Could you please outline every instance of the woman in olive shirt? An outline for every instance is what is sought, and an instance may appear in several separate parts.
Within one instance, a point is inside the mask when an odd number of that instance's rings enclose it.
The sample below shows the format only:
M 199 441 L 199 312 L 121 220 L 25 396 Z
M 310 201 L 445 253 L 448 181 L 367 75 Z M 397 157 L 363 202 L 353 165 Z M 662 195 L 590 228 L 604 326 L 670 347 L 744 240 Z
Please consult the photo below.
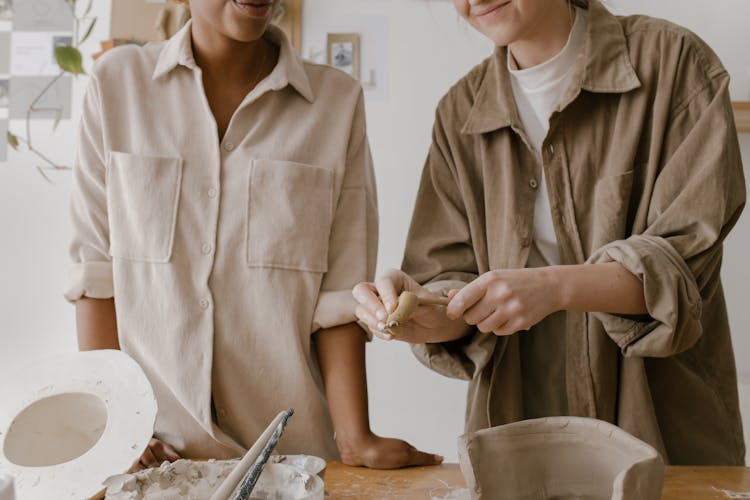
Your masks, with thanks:
M 453 0 L 460 14 L 497 45 L 496 52 L 457 83 L 438 105 L 432 145 L 423 174 L 402 268 L 355 287 L 359 317 L 381 338 L 392 339 L 383 322 L 402 290 L 451 295 L 448 307 L 422 307 L 398 331 L 397 339 L 411 342 L 418 359 L 441 374 L 469 380 L 467 431 L 545 415 L 578 415 L 610 421 L 652 445 L 672 464 L 743 464 L 745 454 L 738 403 L 736 373 L 720 273 L 723 241 L 745 206 L 745 184 L 728 90 L 729 76 L 714 53 L 694 34 L 667 22 L 642 16 L 614 17 L 598 1 L 534 0 Z M 569 75 L 558 64 L 577 43 Z M 547 92 L 566 77 L 570 83 L 556 96 Z M 555 78 L 543 80 L 549 70 Z

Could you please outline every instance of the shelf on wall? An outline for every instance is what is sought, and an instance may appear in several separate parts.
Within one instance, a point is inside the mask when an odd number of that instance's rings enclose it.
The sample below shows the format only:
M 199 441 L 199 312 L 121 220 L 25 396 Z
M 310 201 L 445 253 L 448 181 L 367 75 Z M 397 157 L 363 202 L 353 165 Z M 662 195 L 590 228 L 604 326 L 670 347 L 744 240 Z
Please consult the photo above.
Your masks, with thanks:
M 738 132 L 750 132 L 750 101 L 736 101 L 732 103 L 733 107 L 736 125 Z

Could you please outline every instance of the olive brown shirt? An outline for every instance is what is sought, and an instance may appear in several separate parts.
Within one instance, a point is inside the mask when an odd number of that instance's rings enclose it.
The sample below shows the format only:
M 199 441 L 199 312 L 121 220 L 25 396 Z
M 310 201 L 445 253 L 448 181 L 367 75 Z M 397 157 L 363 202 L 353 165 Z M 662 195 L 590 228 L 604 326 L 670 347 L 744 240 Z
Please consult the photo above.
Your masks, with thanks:
M 745 184 L 728 89 L 729 76 L 714 53 L 695 34 L 668 22 L 641 16 L 615 17 L 596 0 L 590 1 L 585 45 L 576 62 L 572 86 L 551 119 L 540 157 L 532 149 L 515 107 L 506 63 L 507 47 L 501 47 L 454 86 L 438 105 L 432 145 L 423 174 L 402 268 L 431 288 L 452 288 L 492 269 L 522 268 L 530 265 L 535 197 L 542 168 L 547 181 L 553 221 L 563 265 L 617 261 L 642 281 L 649 315 L 637 318 L 601 313 L 559 312 L 529 330 L 505 338 L 474 331 L 459 341 L 413 346 L 420 361 L 444 375 L 470 380 L 466 416 L 467 432 L 536 416 L 545 409 L 610 421 L 653 446 L 672 464 L 743 464 L 745 454 L 739 409 L 735 366 L 720 272 L 723 240 L 738 218 L 745 203 Z M 529 338 L 548 341 L 549 350 L 529 349 Z

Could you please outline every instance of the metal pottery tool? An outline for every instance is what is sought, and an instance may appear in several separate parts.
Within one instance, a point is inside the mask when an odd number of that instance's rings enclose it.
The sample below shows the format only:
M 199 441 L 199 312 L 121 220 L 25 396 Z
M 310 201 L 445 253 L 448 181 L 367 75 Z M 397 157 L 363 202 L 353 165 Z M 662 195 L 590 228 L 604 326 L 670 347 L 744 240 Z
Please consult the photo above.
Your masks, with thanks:
M 230 474 L 212 495 L 210 500 L 230 500 L 230 496 L 240 482 L 240 490 L 233 500 L 244 500 L 248 499 L 268 458 L 278 442 L 289 419 L 295 412 L 292 408 L 279 413 L 249 450 Z

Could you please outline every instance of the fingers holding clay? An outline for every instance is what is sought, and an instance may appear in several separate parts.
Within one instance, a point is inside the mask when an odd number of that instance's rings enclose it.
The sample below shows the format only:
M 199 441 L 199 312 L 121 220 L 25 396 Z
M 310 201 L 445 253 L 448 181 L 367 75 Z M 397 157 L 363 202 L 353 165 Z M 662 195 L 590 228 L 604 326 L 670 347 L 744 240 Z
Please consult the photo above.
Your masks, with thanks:
M 388 316 L 385 325 L 387 329 L 391 329 L 396 328 L 411 317 L 419 305 L 419 297 L 413 292 L 404 291 L 399 296 L 396 309 Z

